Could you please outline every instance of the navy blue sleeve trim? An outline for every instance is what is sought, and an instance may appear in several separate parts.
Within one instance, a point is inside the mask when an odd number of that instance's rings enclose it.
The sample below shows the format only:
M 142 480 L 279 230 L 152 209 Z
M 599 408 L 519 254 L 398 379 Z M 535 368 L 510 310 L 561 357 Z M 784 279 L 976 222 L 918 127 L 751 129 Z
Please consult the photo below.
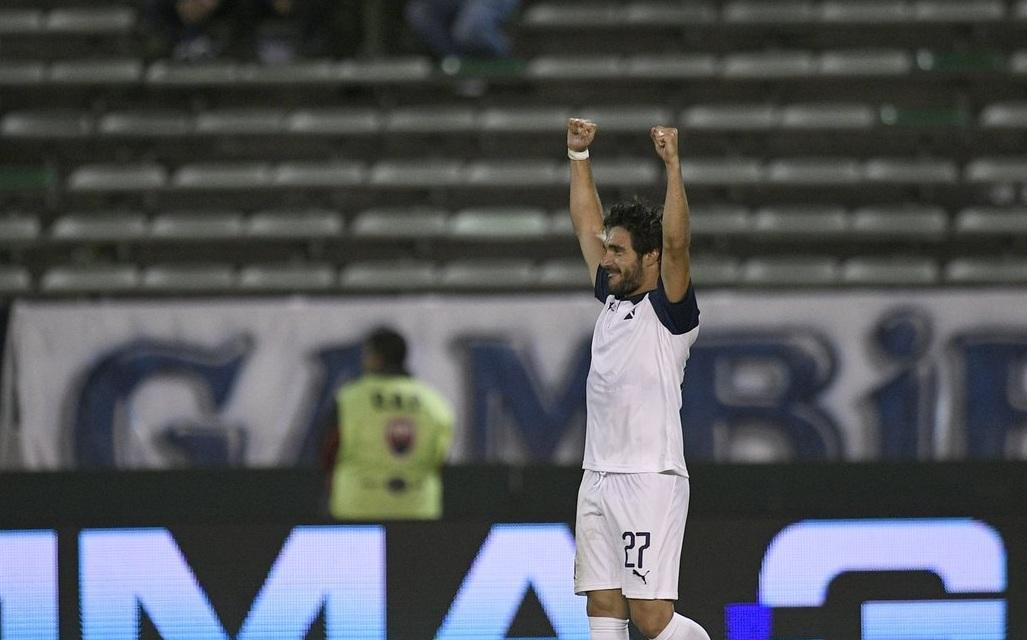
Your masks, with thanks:
M 649 294 L 650 300 L 658 317 L 663 325 L 674 335 L 680 335 L 695 329 L 699 323 L 699 313 L 693 285 L 690 281 L 684 297 L 678 302 L 672 303 L 668 300 L 661 279 L 657 288 Z
M 595 297 L 604 304 L 609 294 L 609 283 L 606 270 L 601 265 L 597 269 L 594 288 Z

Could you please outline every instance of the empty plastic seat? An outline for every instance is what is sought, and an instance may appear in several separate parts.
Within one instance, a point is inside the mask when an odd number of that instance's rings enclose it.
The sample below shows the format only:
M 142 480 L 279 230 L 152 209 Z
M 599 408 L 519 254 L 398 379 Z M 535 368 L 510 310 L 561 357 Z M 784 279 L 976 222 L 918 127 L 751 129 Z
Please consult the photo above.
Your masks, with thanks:
M 424 261 L 391 261 L 372 261 L 352 263 L 343 268 L 340 275 L 340 284 L 344 289 L 355 290 L 418 291 L 434 287 L 438 279 L 438 271 L 432 263 Z
M 622 24 L 624 19 L 624 12 L 622 7 L 616 4 L 600 3 L 588 6 L 587 10 L 582 10 L 582 5 L 575 3 L 560 3 L 544 2 L 528 6 L 521 17 L 521 23 L 526 26 L 540 28 L 580 29 L 593 27 L 614 27 Z
M 668 79 L 692 79 L 715 78 L 721 71 L 721 62 L 714 54 L 688 53 L 680 54 L 642 54 L 629 56 L 624 62 L 624 73 L 627 77 L 634 78 L 663 80 Z
M 540 285 L 546 287 L 571 288 L 579 288 L 584 291 L 589 291 L 592 286 L 589 270 L 584 261 L 580 257 L 570 259 L 557 259 L 544 262 L 538 269 L 539 276 L 538 280 Z
M 748 259 L 742 267 L 742 279 L 746 284 L 762 286 L 792 286 L 831 285 L 836 284 L 839 278 L 839 265 L 835 259 L 826 257 L 811 257 L 761 257 Z
M 45 29 L 50 32 L 65 33 L 97 34 L 123 32 L 131 31 L 135 27 L 136 15 L 131 8 L 123 6 L 95 7 L 80 7 L 56 8 L 48 13 L 45 23 Z
M 866 180 L 877 182 L 935 184 L 956 184 L 959 179 L 959 169 L 953 161 L 941 159 L 922 159 L 880 158 L 867 161 L 864 168 Z
M 821 18 L 824 22 L 835 23 L 892 23 L 912 21 L 914 19 L 913 8 L 906 0 L 825 0 L 822 5 Z
M 682 160 L 682 168 L 685 185 L 714 185 L 757 184 L 764 180 L 764 169 L 760 161 L 752 158 L 716 159 L 695 158 Z
M 769 2 L 765 0 L 730 0 L 723 9 L 724 20 L 729 23 L 764 23 L 805 22 L 812 21 L 818 16 L 813 2 L 805 0 L 775 0 Z
M 768 173 L 769 181 L 777 183 L 803 185 L 845 185 L 858 184 L 862 178 L 862 170 L 860 165 L 857 161 L 849 159 L 827 158 L 798 158 L 775 160 L 768 165 Z
M 944 236 L 948 228 L 948 215 L 944 209 L 935 206 L 913 205 L 900 205 L 896 206 L 869 206 L 855 210 L 852 214 L 851 227 L 853 233 L 859 236 L 882 239 L 899 238 L 936 240 Z
M 924 71 L 940 73 L 963 73 L 972 74 L 1005 73 L 1007 69 L 1007 62 L 1006 57 L 1003 53 L 987 50 L 960 51 L 944 50 L 933 51 L 926 49 L 919 49 L 916 55 L 917 66 Z
M 0 86 L 9 85 L 26 85 L 39 84 L 45 79 L 46 67 L 44 63 L 35 61 L 0 61 Z
M 97 127 L 100 134 L 112 136 L 147 137 L 178 136 L 189 134 L 193 129 L 193 118 L 184 112 L 164 111 L 121 111 L 106 114 L 101 117 Z
M 39 237 L 41 227 L 39 219 L 35 216 L 23 214 L 16 214 L 0 217 L 0 243 L 13 243 L 30 242 Z
M 531 60 L 526 69 L 526 75 L 533 78 L 544 79 L 580 81 L 589 80 L 600 80 L 616 78 L 624 75 L 623 60 L 618 56 L 605 56 L 601 55 L 585 56 L 539 56 Z
M 15 35 L 37 33 L 42 27 L 44 22 L 42 11 L 35 9 L 0 9 L 0 36 L 7 35 Z
M 559 162 L 547 160 L 482 160 L 471 163 L 466 170 L 467 184 L 482 187 L 523 187 L 527 188 L 544 187 L 562 183 L 566 169 Z
M 431 238 L 445 235 L 448 230 L 448 212 L 440 209 L 421 207 L 412 207 L 408 208 L 374 208 L 359 212 L 351 225 L 351 232 L 354 236 L 382 238 Z
M 238 135 L 271 135 L 279 133 L 284 129 L 284 111 L 276 109 L 268 109 L 251 108 L 247 109 L 228 109 L 205 111 L 196 116 L 195 125 L 196 132 L 207 134 Z
M 151 229 L 151 236 L 156 239 L 177 239 L 198 241 L 207 240 L 242 239 L 243 235 L 242 214 L 234 211 L 176 211 L 157 214 L 154 218 Z
M 95 164 L 82 166 L 74 170 L 68 179 L 68 188 L 73 191 L 139 191 L 164 188 L 167 178 L 167 171 L 163 166 L 150 163 L 138 163 L 136 164 Z
M 461 239 L 502 240 L 534 238 L 542 237 L 548 234 L 550 230 L 549 218 L 545 211 L 538 208 L 516 207 L 477 207 L 460 210 L 450 219 L 449 233 L 452 237 Z
M 366 109 L 344 108 L 329 109 L 307 109 L 295 111 L 287 116 L 284 125 L 286 130 L 292 133 L 297 133 L 323 135 L 343 135 L 374 134 L 380 131 L 382 127 L 382 117 L 377 109 Z
M 556 107 L 497 107 L 484 110 L 480 117 L 480 126 L 483 131 L 490 132 L 563 132 L 566 128 L 568 118 L 574 115 L 569 109 Z
M 336 238 L 342 235 L 344 227 L 340 214 L 330 210 L 268 210 L 254 213 L 250 218 L 247 227 L 248 234 L 252 236 L 272 238 Z
M 465 174 L 462 162 L 455 160 L 434 160 L 419 159 L 415 160 L 384 160 L 377 162 L 370 170 L 369 181 L 373 186 L 392 188 L 426 188 L 455 186 L 462 183 Z
M 135 290 L 140 285 L 140 275 L 138 269 L 131 265 L 82 265 L 78 266 L 60 266 L 50 268 L 42 275 L 41 290 L 50 293 L 102 293 L 106 292 L 117 293 Z
M 317 85 L 334 84 L 339 81 L 341 74 L 339 66 L 331 61 L 317 60 L 309 61 L 294 61 L 286 63 L 257 65 L 253 64 L 240 66 L 236 82 L 240 84 L 253 86 L 274 85 Z
M 881 106 L 880 113 L 881 123 L 890 126 L 913 127 L 967 127 L 970 123 L 970 118 L 968 112 L 962 108 L 945 106 L 924 108 L 916 108 L 902 107 L 890 104 Z
M 593 160 L 592 168 L 596 183 L 604 187 L 644 188 L 654 185 L 662 172 L 662 163 L 658 170 L 656 162 L 648 158 L 611 158 Z M 562 174 L 560 179 L 566 179 L 566 174 Z
M 408 57 L 404 58 L 383 58 L 367 60 L 346 60 L 338 65 L 338 76 L 341 80 L 349 82 L 379 84 L 419 82 L 431 78 L 433 67 L 431 61 L 424 57 Z
M 809 237 L 835 236 L 845 234 L 848 230 L 848 222 L 847 213 L 844 207 L 836 206 L 797 205 L 793 206 L 782 206 L 764 207 L 756 211 L 753 217 L 753 227 L 756 232 L 769 235 Z
M 739 53 L 726 55 L 723 62 L 723 76 L 730 78 L 768 79 L 772 78 L 805 77 L 813 75 L 816 71 L 816 62 L 812 53 L 805 51 L 765 51 L 756 53 Z
M 971 182 L 1020 182 L 1027 183 L 1027 157 L 1002 157 L 1000 158 L 980 158 L 969 162 L 964 171 L 964 179 Z
M 550 230 L 553 235 L 559 237 L 573 237 L 574 231 L 573 226 L 573 222 L 570 217 L 569 209 L 564 208 L 555 210 L 550 213 Z
M 187 265 L 157 265 L 146 268 L 142 276 L 142 285 L 146 290 L 171 292 L 184 291 L 222 291 L 232 289 L 236 283 L 236 273 L 234 268 L 228 265 L 218 264 L 189 264 Z
M 391 133 L 430 134 L 449 133 L 468 133 L 476 130 L 476 111 L 472 108 L 455 105 L 441 106 L 423 105 L 396 109 L 389 113 L 385 120 L 385 130 Z
M 683 111 L 680 118 L 686 129 L 731 130 L 763 130 L 775 128 L 780 122 L 780 115 L 775 105 L 765 104 L 723 104 L 721 105 L 699 105 L 691 107 Z
M 338 279 L 337 269 L 328 264 L 281 264 L 279 265 L 250 265 L 243 267 L 240 271 L 238 282 L 240 288 L 245 290 L 266 291 L 304 291 L 323 290 L 335 287 Z
M 947 263 L 945 269 L 945 279 L 948 284 L 1022 284 L 1027 283 L 1027 260 L 1017 257 L 1007 258 L 956 258 Z
M 26 268 L 19 266 L 0 266 L 0 294 L 16 294 L 28 291 L 32 285 L 31 276 Z
M 819 72 L 823 75 L 846 76 L 899 76 L 909 74 L 913 68 L 912 56 L 908 52 L 901 50 L 852 50 L 850 51 L 827 51 L 820 56 L 819 65 Z
M 718 14 L 717 7 L 711 3 L 690 1 L 686 3 L 670 2 L 663 0 L 630 2 L 624 7 L 623 19 L 626 24 L 659 27 L 673 27 L 677 28 L 700 24 L 712 24 L 718 20 Z
M 648 131 L 653 125 L 673 125 L 673 117 L 669 109 L 657 107 L 624 105 L 625 106 L 610 106 L 590 108 L 583 111 L 579 116 L 596 122 L 604 133 L 615 132 L 623 132 L 637 135 L 638 133 Z
M 986 106 L 982 111 L 979 118 L 979 122 L 982 127 L 993 128 L 1027 128 L 1027 102 L 1009 102 L 1005 103 L 997 103 Z
M 55 186 L 55 176 L 53 170 L 41 166 L 23 165 L 5 166 L 0 163 L 0 192 L 7 191 L 39 191 L 49 189 Z
M 1027 235 L 1027 207 L 998 208 L 994 207 L 970 207 L 958 212 L 955 222 L 955 231 L 960 234 Z
M 80 112 L 64 111 L 37 111 L 33 112 L 11 112 L 4 116 L 0 128 L 0 134 L 6 137 L 27 138 L 71 138 L 87 136 L 91 133 L 93 123 L 88 114 Z
M 842 266 L 841 275 L 842 282 L 846 284 L 879 286 L 898 285 L 919 286 L 935 284 L 940 280 L 940 269 L 934 260 L 927 258 L 894 258 L 860 257 L 846 260 Z
M 150 65 L 146 73 L 146 80 L 148 84 L 168 86 L 194 86 L 227 85 L 235 83 L 240 78 L 240 69 L 236 63 L 227 61 L 210 62 L 199 64 L 186 64 L 158 61 Z
M 296 188 L 302 187 L 319 188 L 338 188 L 360 186 L 366 182 L 367 176 L 367 168 L 363 162 L 350 162 L 336 161 L 328 162 L 306 161 L 284 162 L 274 168 L 272 182 L 274 186 Z
M 127 211 L 91 211 L 87 212 L 75 212 L 64 215 L 56 219 L 49 230 L 53 239 L 69 241 L 114 241 L 137 240 L 147 236 L 149 227 L 147 219 L 143 213 Z
M 536 283 L 537 275 L 536 270 L 530 262 L 521 260 L 457 260 L 446 264 L 440 269 L 439 286 L 451 289 L 472 289 L 487 290 L 517 288 L 528 288 Z
M 787 128 L 804 129 L 864 129 L 871 128 L 876 120 L 876 111 L 868 105 L 852 103 L 822 103 L 820 104 L 795 104 L 787 106 L 781 111 L 781 125 Z
M 51 65 L 48 76 L 50 82 L 62 84 L 133 84 L 139 82 L 143 75 L 143 65 L 140 60 L 130 59 L 112 59 L 108 60 L 85 60 L 63 61 L 56 62 Z
M 1017 51 L 1010 59 L 1009 65 L 1012 72 L 1018 74 L 1027 74 L 1027 51 Z
M 263 163 L 244 163 L 232 164 L 201 163 L 187 165 L 180 168 L 175 172 L 172 182 L 176 188 L 185 189 L 260 189 L 265 188 L 272 183 L 272 172 L 270 167 Z
M 918 0 L 913 7 L 916 20 L 928 22 L 976 22 L 997 21 L 1005 18 L 1005 2 L 1001 0 Z
M 489 132 L 557 132 L 566 130 L 568 118 L 573 114 L 567 109 L 556 107 L 497 107 L 486 109 L 481 113 L 479 124 L 482 131 Z
M 708 205 L 698 203 L 691 208 L 691 230 L 694 235 L 701 236 L 743 235 L 753 231 L 752 224 L 748 208 L 740 205 Z
M 732 257 L 708 255 L 698 256 L 692 260 L 691 271 L 693 281 L 698 287 L 715 286 L 728 286 L 738 284 L 742 276 L 742 269 L 738 259 Z

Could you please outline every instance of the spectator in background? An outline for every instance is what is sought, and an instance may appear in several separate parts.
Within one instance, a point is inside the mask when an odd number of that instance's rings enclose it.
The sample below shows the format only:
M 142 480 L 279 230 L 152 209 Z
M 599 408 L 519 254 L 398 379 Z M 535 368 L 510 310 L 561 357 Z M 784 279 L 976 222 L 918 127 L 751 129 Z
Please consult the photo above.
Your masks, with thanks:
M 485 58 L 509 58 L 512 53 L 510 41 L 502 27 L 519 6 L 521 0 L 408 0 L 405 11 L 407 25 L 439 59 L 476 57 Z
M 363 346 L 363 376 L 342 387 L 337 395 L 338 426 L 326 443 L 323 460 L 325 466 L 334 465 L 330 485 L 329 512 L 337 519 L 372 521 L 387 519 L 439 519 L 442 512 L 442 483 L 440 471 L 452 438 L 453 412 L 448 402 L 431 388 L 411 376 L 405 366 L 407 347 L 405 339 L 393 329 L 379 328 L 370 334 Z
M 334 25 L 337 0 L 145 0 L 144 15 L 149 29 L 160 42 L 158 47 L 170 52 L 174 59 L 184 61 L 199 61 L 213 58 L 224 52 L 236 57 L 249 58 L 256 57 L 265 62 L 279 62 L 289 60 L 296 52 L 309 56 L 326 55 L 333 41 L 332 29 Z M 257 39 L 258 27 L 266 20 L 277 20 L 296 24 L 296 43 L 274 38 Z M 214 32 L 219 25 L 227 28 L 227 37 L 220 42 Z

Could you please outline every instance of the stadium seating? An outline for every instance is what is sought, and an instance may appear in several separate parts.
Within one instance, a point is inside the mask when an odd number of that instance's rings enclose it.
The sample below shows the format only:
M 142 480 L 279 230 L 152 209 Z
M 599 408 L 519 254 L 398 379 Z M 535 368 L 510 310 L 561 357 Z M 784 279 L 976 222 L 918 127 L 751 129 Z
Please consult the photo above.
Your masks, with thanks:
M 567 214 L 567 173 L 561 145 L 567 116 L 591 117 L 601 124 L 593 166 L 604 202 L 639 194 L 660 201 L 664 175 L 644 131 L 658 121 L 682 128 L 683 172 L 692 205 L 696 282 L 713 287 L 1002 286 L 1027 282 L 1022 257 L 1027 241 L 1027 51 L 1023 44 L 1027 0 L 604 0 L 528 0 L 514 25 L 518 61 L 443 67 L 413 49 L 387 57 L 303 61 L 268 66 L 225 59 L 196 64 L 149 59 L 140 42 L 138 6 L 122 1 L 9 0 L 0 13 L 0 295 L 167 295 L 221 293 L 575 290 L 587 285 Z

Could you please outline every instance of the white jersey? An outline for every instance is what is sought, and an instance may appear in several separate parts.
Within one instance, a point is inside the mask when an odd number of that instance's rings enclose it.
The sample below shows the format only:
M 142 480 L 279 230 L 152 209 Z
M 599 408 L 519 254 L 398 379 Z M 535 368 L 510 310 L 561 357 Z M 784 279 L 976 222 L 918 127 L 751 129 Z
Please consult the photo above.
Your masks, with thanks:
M 656 289 L 630 298 L 620 299 L 609 293 L 607 273 L 601 266 L 596 276 L 595 295 L 604 305 L 595 325 L 586 394 L 587 421 L 583 469 L 619 473 L 669 472 L 687 477 L 680 414 L 684 368 L 699 327 L 699 312 L 691 283 L 684 298 L 675 304 L 668 301 L 661 280 Z

